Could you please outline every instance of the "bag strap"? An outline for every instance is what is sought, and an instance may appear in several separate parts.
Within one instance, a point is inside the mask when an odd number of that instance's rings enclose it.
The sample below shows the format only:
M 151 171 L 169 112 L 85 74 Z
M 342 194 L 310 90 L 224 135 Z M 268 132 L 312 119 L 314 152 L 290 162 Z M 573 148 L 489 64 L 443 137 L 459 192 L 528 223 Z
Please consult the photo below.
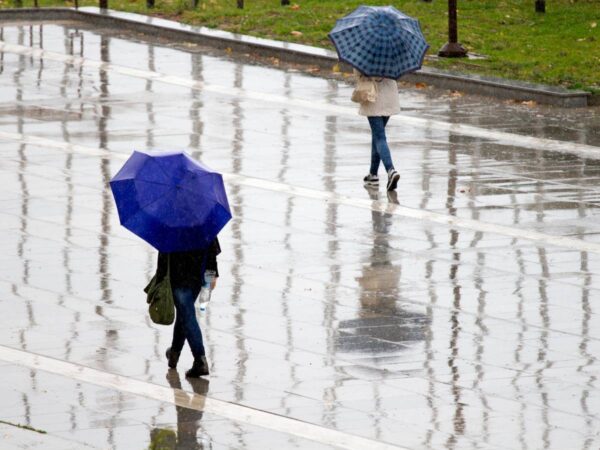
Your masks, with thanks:
M 170 278 L 170 254 L 167 254 L 167 275 L 166 275 L 169 280 Z

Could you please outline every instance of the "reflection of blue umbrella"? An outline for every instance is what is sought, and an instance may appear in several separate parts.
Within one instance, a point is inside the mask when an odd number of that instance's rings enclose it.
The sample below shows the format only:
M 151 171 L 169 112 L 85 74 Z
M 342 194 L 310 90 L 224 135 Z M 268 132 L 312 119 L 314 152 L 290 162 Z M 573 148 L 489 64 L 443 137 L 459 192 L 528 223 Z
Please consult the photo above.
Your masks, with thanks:
M 329 35 L 335 46 L 340 60 L 347 62 L 366 76 L 383 77 L 395 79 L 406 73 L 417 70 L 422 66 L 422 62 L 426 52 L 429 47 L 421 31 L 419 21 L 404 14 L 391 6 L 381 7 L 360 6 L 350 14 L 337 21 L 336 25 Z
M 193 159 L 183 152 L 171 152 L 149 153 L 135 151 L 113 178 L 110 183 L 117 207 L 121 224 L 162 252 L 183 251 L 206 248 L 230 219 L 231 215 L 221 175 Z

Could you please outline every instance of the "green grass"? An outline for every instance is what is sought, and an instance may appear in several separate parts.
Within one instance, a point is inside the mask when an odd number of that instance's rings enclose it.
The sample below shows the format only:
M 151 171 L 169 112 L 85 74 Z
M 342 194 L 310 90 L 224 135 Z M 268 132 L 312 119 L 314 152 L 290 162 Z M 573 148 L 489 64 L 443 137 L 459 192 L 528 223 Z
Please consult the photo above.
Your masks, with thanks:
M 600 93 L 600 0 L 548 0 L 546 14 L 534 13 L 534 0 L 459 0 L 459 40 L 469 51 L 488 57 L 482 60 L 452 59 L 428 60 L 426 64 L 439 68 L 537 82 Z M 109 0 L 109 7 L 113 9 L 157 15 L 191 24 L 202 25 L 234 32 L 313 45 L 333 49 L 327 35 L 337 19 L 361 4 L 391 4 L 408 14 L 419 19 L 426 37 L 431 46 L 430 54 L 435 54 L 447 40 L 447 2 L 443 0 L 424 2 L 420 0 L 389 0 L 382 2 L 367 0 L 292 0 L 292 6 L 281 7 L 280 0 L 246 0 L 244 10 L 236 9 L 236 0 L 201 0 L 195 11 L 191 8 L 191 0 L 156 0 L 157 5 L 152 11 L 147 10 L 144 0 Z M 54 0 L 40 0 L 42 6 L 73 4 Z M 97 1 L 81 0 L 81 5 L 97 5 Z M 11 6 L 10 0 L 0 0 L 0 7 Z M 25 6 L 30 6 L 33 0 L 23 0 Z

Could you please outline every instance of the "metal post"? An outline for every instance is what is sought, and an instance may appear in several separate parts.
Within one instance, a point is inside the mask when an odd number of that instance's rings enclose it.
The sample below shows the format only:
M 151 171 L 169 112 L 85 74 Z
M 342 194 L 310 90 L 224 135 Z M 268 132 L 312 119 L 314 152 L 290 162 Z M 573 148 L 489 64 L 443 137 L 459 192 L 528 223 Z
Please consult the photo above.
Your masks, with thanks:
M 288 0 L 281 0 L 281 5 L 283 6 L 290 5 L 290 1 Z
M 545 13 L 545 0 L 536 0 L 535 3 L 535 11 L 541 13 Z
M 467 54 L 467 50 L 458 42 L 457 19 L 457 0 L 448 0 L 448 11 L 449 21 L 448 25 L 449 29 L 449 40 L 438 53 L 438 56 L 445 57 L 465 57 Z
M 148 8 L 153 8 L 155 4 L 155 1 L 153 0 L 148 0 L 146 1 L 147 7 Z
M 108 9 L 108 0 L 99 0 L 99 8 L 104 9 Z
M 239 9 L 243 9 L 244 7 L 244 0 L 237 0 L 237 8 Z

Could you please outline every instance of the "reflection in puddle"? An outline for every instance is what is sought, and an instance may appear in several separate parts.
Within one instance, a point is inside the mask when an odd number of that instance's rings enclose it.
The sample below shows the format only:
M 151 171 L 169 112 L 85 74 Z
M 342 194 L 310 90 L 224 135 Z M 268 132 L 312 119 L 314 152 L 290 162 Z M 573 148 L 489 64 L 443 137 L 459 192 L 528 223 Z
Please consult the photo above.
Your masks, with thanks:
M 150 432 L 150 443 L 149 450 L 174 450 L 179 449 L 184 450 L 207 450 L 213 448 L 207 436 L 201 435 L 201 422 L 203 415 L 203 404 L 209 389 L 209 380 L 200 378 L 186 380 L 191 384 L 193 391 L 197 396 L 190 395 L 183 391 L 179 374 L 174 370 L 169 370 L 167 374 L 167 381 L 174 390 L 177 415 L 177 421 L 176 432 L 170 428 L 153 428 Z M 188 403 L 189 407 L 183 406 Z
M 340 321 L 338 327 L 340 332 L 336 347 L 338 351 L 344 352 L 381 353 L 401 351 L 413 342 L 425 339 L 429 320 L 424 314 L 413 311 L 400 304 L 401 294 L 400 290 L 402 269 L 401 263 L 393 261 L 394 251 L 390 243 L 390 235 L 395 224 L 393 215 L 379 210 L 371 210 L 372 230 L 372 245 L 367 259 L 368 263 L 363 265 L 361 275 L 356 278 L 360 291 L 359 297 L 360 305 L 359 318 Z M 398 203 L 397 192 L 387 192 L 387 199 L 391 204 Z M 371 200 L 378 201 L 380 196 L 376 190 L 366 188 Z

